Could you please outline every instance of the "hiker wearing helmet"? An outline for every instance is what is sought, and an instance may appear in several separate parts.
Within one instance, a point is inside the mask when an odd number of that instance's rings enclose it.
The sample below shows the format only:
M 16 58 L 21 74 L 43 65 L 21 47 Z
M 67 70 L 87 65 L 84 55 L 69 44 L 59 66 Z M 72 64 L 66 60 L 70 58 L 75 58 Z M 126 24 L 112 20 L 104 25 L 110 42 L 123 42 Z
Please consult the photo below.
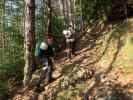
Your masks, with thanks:
M 67 49 L 67 56 L 69 59 L 70 61 L 72 56 L 72 55 L 76 55 L 75 52 L 75 31 L 73 27 L 71 26 L 73 25 L 69 25 L 68 29 L 64 30 L 63 29 L 63 34 L 65 37 Z
M 51 47 L 49 46 L 48 45 L 46 42 L 41 42 L 39 49 L 39 56 L 41 60 L 41 63 L 43 67 L 44 72 L 46 70 L 47 71 L 47 75 L 43 77 L 47 77 L 47 83 L 50 83 L 52 79 L 52 72 L 54 60 L 53 57 L 53 51 Z

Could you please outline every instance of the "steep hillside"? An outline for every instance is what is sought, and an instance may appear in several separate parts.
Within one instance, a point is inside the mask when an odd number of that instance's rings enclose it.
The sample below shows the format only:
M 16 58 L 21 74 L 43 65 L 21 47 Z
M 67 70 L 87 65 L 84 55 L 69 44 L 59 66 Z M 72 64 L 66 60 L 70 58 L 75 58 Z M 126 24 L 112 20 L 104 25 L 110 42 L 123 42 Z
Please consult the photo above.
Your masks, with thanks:
M 132 30 L 133 24 L 133 19 L 129 19 L 128 23 L 122 22 L 112 23 L 108 25 L 107 25 L 106 29 L 102 30 L 102 32 L 86 32 L 86 34 L 78 41 L 77 50 L 77 56 L 73 57 L 72 62 L 70 62 L 63 57 L 56 61 L 56 67 L 53 76 L 57 79 L 50 83 L 49 85 L 45 86 L 43 90 L 39 92 L 35 92 L 33 88 L 29 89 L 28 88 L 25 92 L 21 92 L 17 94 L 13 98 L 13 100 L 68 100 L 102 100 L 133 100 L 133 72 L 132 74 L 133 68 L 133 28 Z M 59 54 L 63 55 L 65 53 L 63 52 Z

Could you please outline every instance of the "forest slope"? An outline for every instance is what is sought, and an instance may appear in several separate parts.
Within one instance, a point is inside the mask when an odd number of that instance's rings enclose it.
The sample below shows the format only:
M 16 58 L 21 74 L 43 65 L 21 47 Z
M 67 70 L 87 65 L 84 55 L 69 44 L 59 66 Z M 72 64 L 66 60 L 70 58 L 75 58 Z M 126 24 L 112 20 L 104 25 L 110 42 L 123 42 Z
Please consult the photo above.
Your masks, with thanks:
M 34 100 L 33 97 L 34 98 L 41 100 L 75 100 L 88 100 L 88 98 L 99 100 L 101 97 L 102 99 L 103 100 L 133 100 L 133 72 L 132 74 L 133 68 L 133 28 L 132 30 L 133 24 L 133 20 L 132 18 L 128 20 L 128 23 L 123 22 L 112 23 L 108 25 L 106 29 L 100 33 L 92 32 L 86 32 L 86 33 L 78 42 L 77 56 L 72 58 L 72 62 L 67 61 L 64 57 L 56 61 L 56 68 L 54 73 L 54 77 L 57 78 L 55 81 L 48 85 L 44 87 L 44 91 L 42 91 L 39 93 L 33 91 L 33 89 L 27 90 L 26 92 L 18 94 L 12 99 L 15 100 Z M 95 72 L 91 74 L 91 72 Z M 58 78 L 56 77 L 61 76 Z

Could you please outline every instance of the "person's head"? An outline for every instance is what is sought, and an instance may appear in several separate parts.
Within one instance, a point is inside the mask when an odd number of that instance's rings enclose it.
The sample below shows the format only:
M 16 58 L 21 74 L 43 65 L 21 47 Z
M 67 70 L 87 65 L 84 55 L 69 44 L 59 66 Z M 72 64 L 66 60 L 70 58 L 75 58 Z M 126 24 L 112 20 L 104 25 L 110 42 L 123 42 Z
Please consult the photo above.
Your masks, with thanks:
M 48 34 L 47 41 L 48 45 L 52 45 L 54 41 L 54 38 L 52 34 Z
M 63 35 L 64 33 L 65 38 L 69 38 L 71 36 L 71 32 L 68 30 L 63 30 Z
M 48 46 L 46 42 L 42 42 L 40 45 L 40 49 L 45 50 L 49 49 L 48 48 Z

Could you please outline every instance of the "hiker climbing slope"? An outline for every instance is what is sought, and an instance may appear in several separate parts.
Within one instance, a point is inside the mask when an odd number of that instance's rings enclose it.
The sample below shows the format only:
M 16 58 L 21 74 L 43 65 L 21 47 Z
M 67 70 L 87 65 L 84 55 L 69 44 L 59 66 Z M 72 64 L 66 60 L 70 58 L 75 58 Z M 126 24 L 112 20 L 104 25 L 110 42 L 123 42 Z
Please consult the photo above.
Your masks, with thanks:
M 61 50 L 62 49 L 59 43 L 58 44 L 58 40 L 57 42 L 56 39 L 54 35 L 50 34 L 48 34 L 47 39 L 47 44 L 52 48 L 54 56 L 54 58 L 57 57 L 57 52 L 58 54 Z
M 75 49 L 76 37 L 74 27 L 73 29 L 72 25 L 69 25 L 68 29 L 64 30 L 63 31 L 63 35 L 65 36 L 67 51 L 67 56 L 70 60 L 72 56 L 73 55 L 77 55 L 75 53 Z
M 53 56 L 54 56 L 52 48 L 49 46 L 48 45 L 46 42 L 41 42 L 39 49 L 39 56 L 41 60 L 41 63 L 43 67 L 43 71 L 45 72 L 45 69 L 47 74 L 46 73 L 46 77 L 44 72 L 44 75 L 42 75 L 40 76 L 42 80 L 44 77 L 48 78 L 47 79 L 47 83 L 50 83 L 52 80 L 52 75 L 54 60 Z

